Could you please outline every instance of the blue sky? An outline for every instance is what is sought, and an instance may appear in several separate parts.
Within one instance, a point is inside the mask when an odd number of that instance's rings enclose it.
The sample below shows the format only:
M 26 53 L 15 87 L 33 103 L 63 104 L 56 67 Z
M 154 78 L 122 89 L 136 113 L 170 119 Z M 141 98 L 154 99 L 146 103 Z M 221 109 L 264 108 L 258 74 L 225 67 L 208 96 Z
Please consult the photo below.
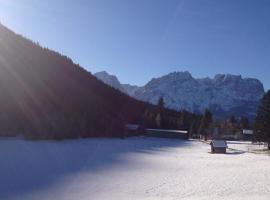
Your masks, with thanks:
M 152 78 L 166 74 L 173 71 L 190 71 L 194 77 L 212 77 L 218 73 L 240 74 L 246 77 L 252 77 L 259 78 L 264 84 L 266 89 L 270 89 L 270 0 L 264 0 L 136 0 L 48 0 L 44 1 L 38 0 L 0 0 L 0 19 L 2 23 L 17 32 L 45 46 L 71 57 L 74 61 L 92 72 L 105 70 L 118 76 L 121 82 L 142 85 Z

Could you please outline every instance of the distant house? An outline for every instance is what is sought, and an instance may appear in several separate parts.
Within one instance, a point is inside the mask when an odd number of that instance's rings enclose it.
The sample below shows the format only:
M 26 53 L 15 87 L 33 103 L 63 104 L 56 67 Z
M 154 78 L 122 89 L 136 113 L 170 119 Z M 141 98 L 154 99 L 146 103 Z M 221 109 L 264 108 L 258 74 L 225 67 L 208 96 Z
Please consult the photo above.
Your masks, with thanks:
M 245 129 L 243 129 L 243 135 L 253 135 L 253 130 Z
M 188 131 L 174 130 L 157 129 L 146 129 L 145 131 L 145 135 L 151 137 L 169 138 L 188 139 L 189 138 L 188 133 Z
M 246 140 L 252 140 L 253 134 L 253 130 L 245 129 L 243 129 L 243 139 Z
M 226 149 L 228 148 L 227 143 L 225 140 L 212 140 L 210 144 L 211 146 L 211 153 L 226 153 Z
M 126 124 L 125 127 L 125 136 L 129 137 L 130 136 L 135 136 L 140 134 L 140 125 L 136 124 Z

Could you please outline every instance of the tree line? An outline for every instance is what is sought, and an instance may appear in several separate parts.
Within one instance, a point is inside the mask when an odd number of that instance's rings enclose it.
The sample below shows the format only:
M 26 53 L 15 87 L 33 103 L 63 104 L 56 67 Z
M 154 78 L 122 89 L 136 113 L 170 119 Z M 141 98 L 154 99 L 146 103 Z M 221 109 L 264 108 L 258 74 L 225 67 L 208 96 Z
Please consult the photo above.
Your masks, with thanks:
M 259 107 L 257 112 L 257 116 L 255 121 L 254 132 L 254 141 L 265 142 L 268 144 L 268 150 L 270 150 L 270 91 L 268 91 L 264 96 Z
M 206 139 L 209 135 L 209 130 L 213 120 L 212 114 L 210 110 L 206 109 L 204 114 L 201 115 L 190 112 L 186 110 L 174 111 L 176 110 L 166 109 L 164 101 L 161 96 L 156 107 L 148 108 L 145 110 L 142 118 L 139 124 L 144 128 L 172 129 L 179 130 L 188 131 L 190 137 L 193 137 L 195 135 L 199 135 Z

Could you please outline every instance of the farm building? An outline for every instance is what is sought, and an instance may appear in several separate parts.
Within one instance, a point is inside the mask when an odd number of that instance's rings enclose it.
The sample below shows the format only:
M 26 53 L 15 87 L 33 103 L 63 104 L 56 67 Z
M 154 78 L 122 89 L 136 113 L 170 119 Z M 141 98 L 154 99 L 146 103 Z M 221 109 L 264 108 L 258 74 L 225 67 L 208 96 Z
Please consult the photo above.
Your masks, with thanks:
M 210 144 L 211 146 L 211 153 L 226 153 L 226 149 L 228 148 L 227 143 L 225 140 L 212 140 Z
M 243 139 L 246 140 L 252 140 L 253 134 L 253 130 L 243 129 Z
M 157 129 L 146 129 L 145 131 L 145 135 L 151 137 L 169 138 L 188 139 L 189 135 L 188 137 L 188 131 L 174 130 Z
M 125 136 L 129 137 L 130 136 L 136 136 L 140 134 L 140 125 L 136 124 L 127 124 L 125 127 Z

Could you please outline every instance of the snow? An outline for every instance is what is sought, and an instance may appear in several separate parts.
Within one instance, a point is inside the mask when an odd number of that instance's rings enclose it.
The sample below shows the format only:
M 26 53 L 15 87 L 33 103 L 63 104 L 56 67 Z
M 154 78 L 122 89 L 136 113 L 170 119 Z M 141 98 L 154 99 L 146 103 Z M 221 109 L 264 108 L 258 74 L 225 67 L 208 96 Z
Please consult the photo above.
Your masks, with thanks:
M 253 135 L 253 130 L 243 129 L 243 134 L 246 135 Z
M 188 131 L 174 130 L 159 129 L 146 129 L 147 131 L 151 131 L 164 132 L 179 133 L 183 133 L 187 134 L 188 132 Z
M 214 77 L 216 78 L 200 78 L 202 79 L 193 78 L 189 72 L 173 72 L 158 78 L 154 78 L 145 85 L 141 87 L 128 85 L 120 83 L 116 76 L 109 74 L 105 71 L 94 74 L 98 79 L 111 86 L 139 100 L 145 101 L 156 105 L 160 98 L 163 97 L 165 102 L 166 107 L 177 110 L 181 109 L 185 109 L 192 112 L 198 112 L 203 113 L 207 107 L 218 112 L 229 112 L 229 115 L 240 115 L 247 114 L 253 117 L 255 112 L 256 114 L 257 107 L 264 93 L 263 85 L 259 80 L 251 78 L 243 78 L 242 76 L 227 74 L 219 74 Z
M 194 141 L 186 141 L 171 139 L 137 137 L 125 139 L 97 139 L 71 140 L 58 142 L 48 141 L 26 141 L 18 139 L 12 140 L 4 139 L 0 140 L 0 199 L 11 200 L 42 200 L 47 199 L 70 200 L 135 200 L 139 199 L 146 200 L 158 200 L 162 199 L 175 200 L 182 199 L 186 200 L 197 199 L 204 200 L 219 199 L 242 200 L 268 200 L 270 196 L 270 156 L 266 153 L 262 154 L 250 153 L 246 150 L 255 146 L 247 142 L 228 142 L 229 149 L 227 154 L 210 154 L 210 144 Z
M 213 147 L 216 147 L 227 148 L 227 144 L 226 141 L 222 140 L 214 140 L 211 142 L 213 145 Z
M 137 124 L 128 124 L 124 127 L 126 127 L 126 129 L 131 130 L 138 130 L 140 126 Z

